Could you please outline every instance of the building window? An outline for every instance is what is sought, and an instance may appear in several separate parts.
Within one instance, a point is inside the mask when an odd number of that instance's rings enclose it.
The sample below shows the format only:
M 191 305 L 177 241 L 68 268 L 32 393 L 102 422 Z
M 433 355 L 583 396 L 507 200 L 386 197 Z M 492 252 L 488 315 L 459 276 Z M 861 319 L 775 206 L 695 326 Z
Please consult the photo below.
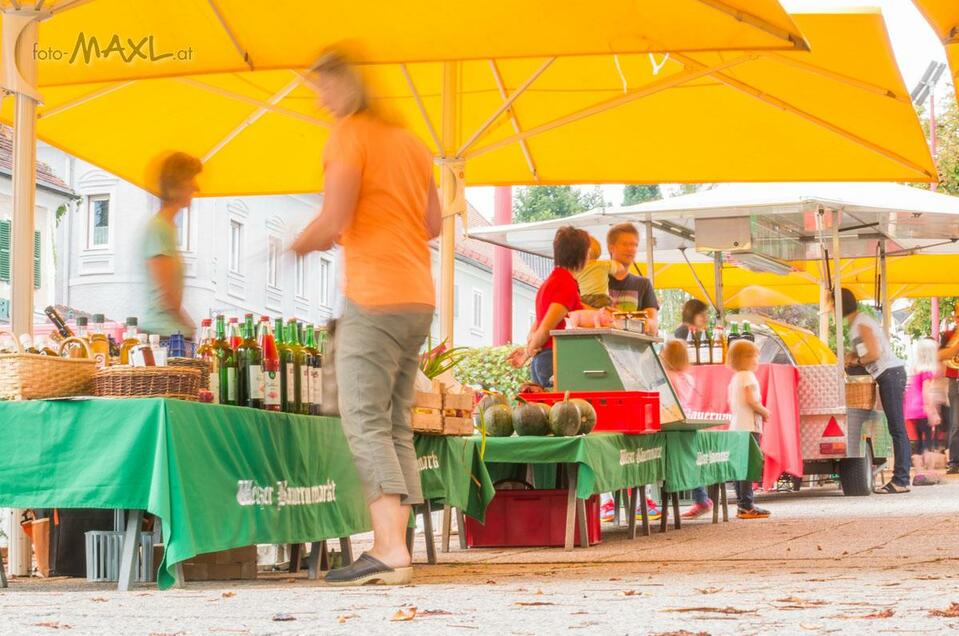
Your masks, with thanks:
M 230 261 L 229 263 L 230 271 L 234 273 L 241 273 L 243 234 L 244 227 L 242 223 L 235 220 L 230 220 Z
M 453 305 L 453 313 L 454 319 L 459 318 L 459 286 L 454 284 Z
M 108 248 L 110 241 L 110 195 L 96 195 L 88 197 L 88 226 L 87 249 Z
M 332 287 L 333 283 L 332 278 L 332 261 L 326 258 L 321 257 L 320 262 L 320 266 L 319 277 L 320 281 L 319 300 L 320 305 L 328 308 L 332 306 Z
M 295 272 L 295 293 L 297 297 L 304 298 L 306 297 L 305 290 L 305 284 L 307 264 L 305 257 L 301 255 L 296 255 Z
M 474 288 L 473 295 L 472 329 L 479 331 L 482 331 L 483 327 L 483 292 Z
M 275 288 L 279 288 L 279 266 L 282 253 L 282 247 L 281 240 L 276 237 L 270 237 L 268 244 L 267 281 L 268 286 Z
M 190 251 L 191 247 L 190 234 L 190 229 L 193 216 L 192 211 L 192 205 L 180 211 L 175 218 L 174 221 L 176 228 L 178 249 L 181 251 Z

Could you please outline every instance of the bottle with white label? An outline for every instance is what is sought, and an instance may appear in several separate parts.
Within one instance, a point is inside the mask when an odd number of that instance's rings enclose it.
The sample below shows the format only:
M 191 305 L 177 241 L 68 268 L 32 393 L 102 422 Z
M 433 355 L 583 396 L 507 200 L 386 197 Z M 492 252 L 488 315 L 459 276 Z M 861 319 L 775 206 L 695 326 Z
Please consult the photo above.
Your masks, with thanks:
M 259 409 L 263 409 L 263 394 L 264 388 L 262 376 L 262 352 L 257 344 L 252 314 L 246 314 L 243 329 L 243 339 L 237 348 L 236 353 L 238 364 L 238 393 L 237 398 L 240 405 Z
M 312 401 L 311 370 L 313 362 L 313 358 L 312 353 L 308 350 L 304 336 L 303 327 L 301 323 L 296 323 L 296 334 L 297 342 L 300 347 L 300 351 L 298 359 L 299 363 L 300 385 L 300 402 L 299 413 L 308 415 L 312 413 Z
M 320 414 L 322 399 L 322 386 L 320 370 L 321 366 L 321 357 L 316 345 L 314 327 L 313 325 L 306 325 L 306 337 L 304 349 L 307 353 L 309 361 L 309 414 L 316 415 Z

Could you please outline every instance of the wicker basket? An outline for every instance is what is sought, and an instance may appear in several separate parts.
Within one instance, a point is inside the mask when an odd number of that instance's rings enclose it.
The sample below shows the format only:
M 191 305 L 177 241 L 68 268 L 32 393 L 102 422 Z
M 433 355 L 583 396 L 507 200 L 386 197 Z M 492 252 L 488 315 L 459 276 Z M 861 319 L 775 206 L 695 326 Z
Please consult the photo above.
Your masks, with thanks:
M 200 387 L 200 371 L 194 368 L 176 367 L 139 367 L 116 366 L 100 369 L 94 376 L 94 395 L 101 397 L 134 398 L 155 397 L 175 398 L 183 400 L 196 401 Z
M 23 353 L 19 342 L 8 332 L 0 332 L 8 334 L 16 344 L 18 353 L 0 354 L 0 400 L 22 400 L 82 396 L 91 394 L 96 364 L 94 359 L 65 358 Z
M 207 361 L 200 359 L 180 357 L 174 357 L 169 359 L 167 364 L 173 367 L 197 369 L 200 373 L 200 389 L 209 389 L 209 383 L 210 365 Z
M 876 398 L 877 388 L 876 384 L 870 376 L 861 376 L 854 378 L 848 378 L 846 382 L 846 404 L 848 408 L 868 410 L 874 410 L 876 407 Z

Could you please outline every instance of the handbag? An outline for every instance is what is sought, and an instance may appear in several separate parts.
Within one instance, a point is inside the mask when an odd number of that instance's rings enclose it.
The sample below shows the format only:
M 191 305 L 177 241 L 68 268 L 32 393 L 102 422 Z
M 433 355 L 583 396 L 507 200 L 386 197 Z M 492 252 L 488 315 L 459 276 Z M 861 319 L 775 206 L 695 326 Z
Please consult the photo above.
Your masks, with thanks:
M 326 352 L 321 370 L 322 395 L 321 414 L 325 416 L 340 416 L 338 401 L 338 389 L 335 366 L 337 320 L 330 320 L 328 324 L 328 332 L 329 336 L 326 345 Z

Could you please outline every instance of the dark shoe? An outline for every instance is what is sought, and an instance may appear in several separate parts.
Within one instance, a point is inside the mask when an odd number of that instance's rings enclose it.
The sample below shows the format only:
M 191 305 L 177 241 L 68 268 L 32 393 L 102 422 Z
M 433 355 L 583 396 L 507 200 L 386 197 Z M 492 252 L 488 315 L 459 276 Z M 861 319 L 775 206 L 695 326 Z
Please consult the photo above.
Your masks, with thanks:
M 910 492 L 910 489 L 906 486 L 900 486 L 891 481 L 880 487 L 875 489 L 875 494 L 902 494 Z
M 742 519 L 758 519 L 767 518 L 771 515 L 770 511 L 756 507 L 753 507 L 748 509 L 740 508 L 737 509 L 737 518 Z
M 959 465 L 950 465 L 947 469 L 946 473 L 951 475 L 958 474 L 959 474 Z
M 394 585 L 405 585 L 411 583 L 413 567 L 409 566 L 401 568 L 391 568 L 375 558 L 364 553 L 349 566 L 332 570 L 325 575 L 325 583 L 334 586 L 359 586 L 369 584 Z

